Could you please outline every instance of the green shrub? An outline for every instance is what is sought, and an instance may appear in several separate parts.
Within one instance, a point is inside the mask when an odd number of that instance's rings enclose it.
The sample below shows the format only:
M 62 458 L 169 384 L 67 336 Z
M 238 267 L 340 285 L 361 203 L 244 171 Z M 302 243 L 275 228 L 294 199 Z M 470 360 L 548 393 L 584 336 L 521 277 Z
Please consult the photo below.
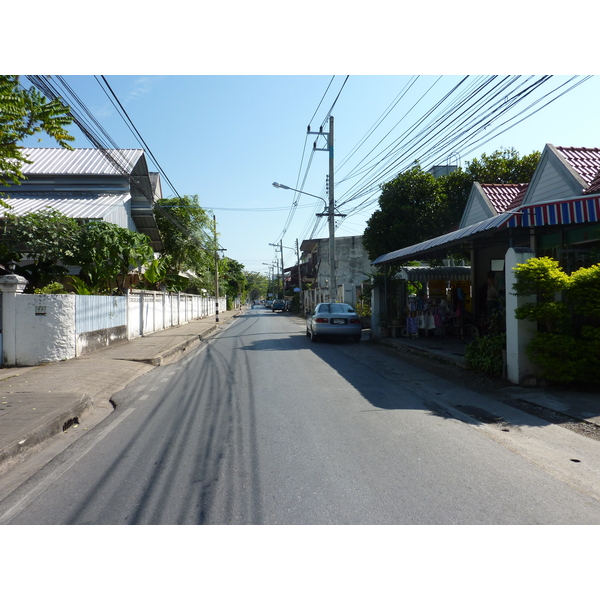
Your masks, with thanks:
M 528 345 L 526 351 L 532 362 L 540 367 L 542 376 L 549 381 L 560 383 L 569 383 L 578 380 L 578 373 L 581 368 L 581 346 L 578 340 L 572 336 L 564 334 L 558 334 L 547 332 L 538 332 Z
M 516 318 L 538 322 L 538 332 L 525 349 L 532 362 L 540 368 L 542 376 L 551 382 L 564 384 L 577 383 L 600 383 L 600 286 L 600 264 L 577 270 L 569 276 L 560 269 L 558 262 L 547 257 L 531 259 L 515 267 L 518 282 L 512 286 L 517 295 L 535 295 L 538 302 L 525 304 L 515 311 Z M 557 301 L 558 296 L 565 300 Z
M 67 293 L 62 284 L 58 282 L 54 282 L 42 287 L 34 290 L 34 294 L 65 294 Z
M 501 377 L 503 373 L 504 360 L 503 357 L 503 352 L 506 348 L 506 334 L 502 333 L 500 334 L 483 336 L 476 339 L 467 345 L 465 353 L 465 359 L 468 368 L 475 371 L 481 372 L 494 377 Z

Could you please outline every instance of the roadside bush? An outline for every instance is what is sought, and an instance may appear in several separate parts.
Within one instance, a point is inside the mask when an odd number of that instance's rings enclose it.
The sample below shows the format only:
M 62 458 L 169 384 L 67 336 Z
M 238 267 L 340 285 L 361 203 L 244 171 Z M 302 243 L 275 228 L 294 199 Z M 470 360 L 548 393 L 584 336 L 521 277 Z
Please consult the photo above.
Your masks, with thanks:
M 67 292 L 64 287 L 60 282 L 54 282 L 42 287 L 34 290 L 34 294 L 66 294 Z
M 547 257 L 533 258 L 515 267 L 517 283 L 512 287 L 517 295 L 535 295 L 538 302 L 525 304 L 514 312 L 516 317 L 538 323 L 538 331 L 525 350 L 532 362 L 540 368 L 542 376 L 549 381 L 562 384 L 579 383 L 600 383 L 600 288 L 600 264 L 577 270 L 569 276 L 560 269 L 558 262 Z
M 494 377 L 502 378 L 504 363 L 503 352 L 506 348 L 506 333 L 483 336 L 475 339 L 467 345 L 465 353 L 465 359 L 467 366 L 470 370 L 481 372 Z

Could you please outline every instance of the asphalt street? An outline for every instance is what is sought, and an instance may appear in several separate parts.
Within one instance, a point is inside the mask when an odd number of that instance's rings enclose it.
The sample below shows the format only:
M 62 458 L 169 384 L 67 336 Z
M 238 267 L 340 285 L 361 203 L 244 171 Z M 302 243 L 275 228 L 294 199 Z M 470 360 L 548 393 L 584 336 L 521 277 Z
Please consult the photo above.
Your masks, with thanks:
M 64 451 L 0 503 L 0 523 L 17 524 L 600 524 L 600 475 L 582 469 L 568 457 L 587 456 L 583 464 L 600 464 L 597 443 L 505 406 L 496 406 L 491 399 L 385 354 L 371 345 L 330 341 L 311 343 L 305 335 L 303 320 L 258 308 L 246 312 L 221 332 L 177 362 L 148 372 L 115 396 L 116 411 Z M 475 418 L 484 414 L 501 414 L 503 418 L 486 422 Z

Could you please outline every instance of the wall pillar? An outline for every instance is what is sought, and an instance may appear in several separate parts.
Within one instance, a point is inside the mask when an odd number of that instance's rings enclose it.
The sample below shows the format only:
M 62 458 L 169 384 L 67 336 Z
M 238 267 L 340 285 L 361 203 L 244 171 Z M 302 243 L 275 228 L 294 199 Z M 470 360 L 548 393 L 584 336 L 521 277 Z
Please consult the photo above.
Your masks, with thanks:
M 17 337 L 16 298 L 17 294 L 21 294 L 25 288 L 28 282 L 24 277 L 12 274 L 0 277 L 0 291 L 2 295 L 2 362 L 3 366 L 16 366 L 17 352 Z
M 535 383 L 539 370 L 529 359 L 526 353 L 526 347 L 537 331 L 537 323 L 525 320 L 516 320 L 514 310 L 526 303 L 536 301 L 536 296 L 516 296 L 513 291 L 513 285 L 516 281 L 516 276 L 513 267 L 524 262 L 536 255 L 531 248 L 509 248 L 505 257 L 506 295 L 506 310 L 507 378 L 510 382 L 520 385 L 530 385 Z
M 371 297 L 371 336 L 375 339 L 381 338 L 380 316 L 385 310 L 384 304 L 385 298 L 385 289 L 381 286 L 377 285 L 372 288 Z

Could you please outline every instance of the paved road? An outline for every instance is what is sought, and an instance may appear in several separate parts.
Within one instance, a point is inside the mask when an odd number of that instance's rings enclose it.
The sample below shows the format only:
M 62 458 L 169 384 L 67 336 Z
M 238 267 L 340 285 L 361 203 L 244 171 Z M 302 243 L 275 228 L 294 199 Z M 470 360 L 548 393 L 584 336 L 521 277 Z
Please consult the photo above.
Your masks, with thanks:
M 227 329 L 178 363 L 155 369 L 117 395 L 115 413 L 72 445 L 0 504 L 0 523 L 25 524 L 594 524 L 600 523 L 600 507 L 593 482 L 581 481 L 568 470 L 577 468 L 576 463 L 564 464 L 564 444 L 570 445 L 567 452 L 595 452 L 599 444 L 513 412 L 510 441 L 501 426 L 484 425 L 453 409 L 458 404 L 473 416 L 483 400 L 474 393 L 385 354 L 370 345 L 335 342 L 311 343 L 305 336 L 302 320 L 256 307 L 232 323 Z

